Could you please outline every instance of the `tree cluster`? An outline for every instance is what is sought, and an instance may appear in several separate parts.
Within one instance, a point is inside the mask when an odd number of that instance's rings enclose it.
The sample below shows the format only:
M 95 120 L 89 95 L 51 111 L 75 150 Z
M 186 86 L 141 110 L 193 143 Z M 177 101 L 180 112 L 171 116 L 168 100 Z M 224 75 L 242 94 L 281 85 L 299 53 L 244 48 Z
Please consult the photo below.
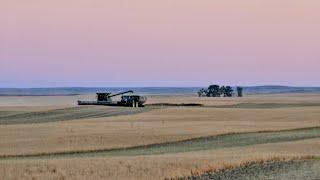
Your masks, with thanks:
M 233 91 L 232 87 L 230 86 L 221 86 L 221 87 L 218 85 L 211 85 L 206 89 L 203 88 L 198 91 L 198 96 L 201 97 L 232 97 Z

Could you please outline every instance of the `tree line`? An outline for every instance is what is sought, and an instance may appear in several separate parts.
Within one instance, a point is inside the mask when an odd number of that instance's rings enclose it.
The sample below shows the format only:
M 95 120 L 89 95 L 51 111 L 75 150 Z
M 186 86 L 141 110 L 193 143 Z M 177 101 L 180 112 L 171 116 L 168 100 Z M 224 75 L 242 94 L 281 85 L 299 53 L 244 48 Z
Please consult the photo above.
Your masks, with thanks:
M 211 85 L 206 89 L 203 88 L 198 91 L 198 96 L 201 97 L 232 97 L 234 91 L 231 86 L 221 86 L 221 87 L 218 85 Z M 243 95 L 243 88 L 241 87 L 237 87 L 237 93 L 238 97 L 242 97 Z

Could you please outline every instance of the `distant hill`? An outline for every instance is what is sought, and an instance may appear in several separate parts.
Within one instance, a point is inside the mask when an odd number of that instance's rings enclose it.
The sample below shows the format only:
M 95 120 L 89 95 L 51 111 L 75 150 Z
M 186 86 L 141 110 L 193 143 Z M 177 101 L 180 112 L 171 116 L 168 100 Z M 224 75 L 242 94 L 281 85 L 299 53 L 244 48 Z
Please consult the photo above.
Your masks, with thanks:
M 299 87 L 281 86 L 251 86 L 249 87 L 244 87 L 244 93 L 247 94 L 267 94 L 284 93 L 313 93 L 320 92 L 320 87 Z
M 90 94 L 98 92 L 112 92 L 114 93 L 123 91 L 132 90 L 136 93 L 143 94 L 196 94 L 197 92 L 200 88 L 198 87 L 136 87 L 132 88 L 128 87 L 129 88 L 123 87 L 114 87 L 110 88 L 106 87 L 63 87 L 59 88 L 0 88 L 0 96 L 52 96 L 67 95 L 71 95 Z
M 114 93 L 122 91 L 131 90 L 138 94 L 172 94 L 177 95 L 181 94 L 192 95 L 196 95 L 198 90 L 203 87 L 137 87 L 133 88 L 119 87 L 114 87 L 110 88 L 106 87 L 62 87 L 60 88 L 0 88 L 0 96 L 57 96 L 61 95 L 68 96 L 84 94 L 90 94 L 98 92 L 112 92 Z M 320 87 L 301 87 L 279 86 L 251 86 L 249 87 L 244 87 L 244 94 L 264 94 L 287 93 L 320 93 Z

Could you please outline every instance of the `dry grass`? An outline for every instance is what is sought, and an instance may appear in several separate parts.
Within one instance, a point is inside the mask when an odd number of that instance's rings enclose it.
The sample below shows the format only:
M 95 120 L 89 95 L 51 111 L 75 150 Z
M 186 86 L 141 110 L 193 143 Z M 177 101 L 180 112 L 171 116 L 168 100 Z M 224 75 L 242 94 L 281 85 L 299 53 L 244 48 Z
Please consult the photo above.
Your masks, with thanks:
M 279 130 L 320 126 L 320 106 L 313 107 L 304 107 L 264 109 L 254 108 L 247 109 L 237 108 L 183 107 L 174 107 L 158 109 L 135 115 L 80 120 L 37 124 L 0 125 L 0 155 L 6 155 L 87 150 L 128 147 L 156 143 L 160 143 L 220 134 L 253 131 Z M 4 160 L 0 160 L 0 179 L 145 179 L 162 179 L 166 177 L 173 177 L 190 175 L 191 170 L 200 170 L 211 166 L 218 169 L 228 165 L 238 165 L 244 161 L 251 161 L 275 157 L 320 156 L 320 138 L 307 140 L 282 143 L 266 144 L 242 147 L 173 154 L 126 157 L 92 157 L 57 159 Z M 184 96 L 173 98 L 173 96 L 150 96 L 147 103 L 201 103 L 209 106 L 237 104 L 242 103 L 285 103 L 289 104 L 320 103 L 320 94 L 283 94 L 279 95 L 250 96 L 242 98 L 232 98 L 228 99 L 218 98 L 213 99 Z M 87 99 L 87 97 L 71 96 L 69 97 L 22 97 L 0 97 L 0 111 L 45 111 L 65 107 L 73 106 L 77 99 Z
M 148 155 L 167 154 L 187 152 L 194 152 L 208 150 L 213 150 L 226 148 L 247 146 L 261 144 L 295 141 L 306 139 L 320 138 L 320 128 L 319 127 L 315 128 L 310 128 L 290 130 L 270 132 L 239 133 L 234 133 L 223 135 L 204 137 L 168 143 L 153 144 L 141 146 L 136 146 L 128 148 L 108 149 L 89 150 L 75 151 L 68 151 L 52 153 L 29 154 L 15 155 L 0 155 L 0 159 L 4 159 L 41 158 L 55 158 L 78 157 L 91 157 L 114 156 L 129 156 Z
M 244 162 L 262 160 L 267 160 L 273 157 L 293 158 L 294 157 L 315 156 L 320 157 L 320 138 L 316 139 L 284 143 L 266 144 L 246 147 L 204 151 L 195 153 L 193 152 L 176 154 L 127 157 L 110 157 L 88 158 L 45 159 L 39 160 L 35 159 L 29 160 L 10 160 L 0 161 L 0 179 L 81 179 L 163 179 L 167 177 L 178 177 L 191 175 L 191 171 L 204 170 L 209 167 L 219 169 L 230 166 L 238 166 Z
M 288 93 L 286 94 L 273 94 L 259 95 L 255 95 L 245 96 L 241 98 L 234 97 L 230 98 L 222 98 L 202 97 L 181 95 L 182 96 L 164 95 L 152 95 L 148 96 L 147 104 L 162 103 L 175 103 L 179 104 L 184 103 L 194 103 L 203 104 L 209 106 L 216 106 L 231 105 L 243 103 L 276 103 L 293 104 L 316 103 L 320 102 L 320 93 L 311 94 L 313 93 Z
M 245 96 L 241 98 L 214 98 L 200 97 L 189 95 L 179 95 L 181 96 L 173 95 L 147 95 L 148 99 L 147 104 L 160 103 L 198 103 L 208 105 L 228 105 L 242 103 L 320 103 L 320 93 L 291 93 L 289 94 L 277 94 L 255 95 Z M 77 104 L 77 100 L 95 100 L 95 94 L 91 94 L 87 95 L 67 96 L 0 96 L 0 108 L 7 106 L 15 107 L 20 106 L 20 107 L 41 106 L 74 106 Z
M 168 177 L 164 179 L 168 180 L 172 180 L 189 179 L 186 177 L 199 177 L 202 175 L 217 173 L 237 168 L 245 167 L 249 166 L 253 164 L 260 164 L 276 162 L 283 162 L 298 161 L 313 160 L 317 157 L 308 155 L 308 156 L 287 157 L 281 156 L 276 156 L 267 158 L 250 160 L 250 161 L 244 160 L 246 161 L 240 161 L 239 163 L 235 164 L 223 164 L 223 166 L 219 167 L 213 165 L 209 165 L 208 167 L 200 169 L 192 169 L 190 172 L 190 176 L 178 177 Z
M 47 110 L 46 111 L 42 110 L 36 112 L 32 111 L 27 112 L 25 111 L 0 111 L 0 125 L 24 124 L 44 123 L 49 122 L 66 121 L 73 120 L 86 119 L 104 117 L 116 116 L 125 115 L 131 115 L 143 112 L 149 111 L 151 108 L 131 108 L 121 107 L 99 106 L 80 106 L 76 107 L 62 108 L 57 109 Z
M 125 147 L 187 139 L 198 137 L 236 132 L 271 130 L 278 130 L 319 126 L 320 108 L 316 107 L 308 108 L 263 109 L 225 109 L 203 108 L 173 108 L 153 110 L 153 111 L 130 116 L 123 116 L 94 119 L 71 121 L 53 123 L 35 124 L 31 124 L 0 126 L 0 155 L 7 155 L 35 153 L 101 149 Z
M 88 95 L 70 96 L 0 96 L 0 106 L 7 107 L 15 107 L 19 106 L 22 107 L 39 106 L 37 107 L 44 106 L 64 106 L 62 107 L 69 106 L 73 106 L 77 105 L 77 100 L 84 99 L 94 99 L 95 95 L 93 93 L 92 95 Z

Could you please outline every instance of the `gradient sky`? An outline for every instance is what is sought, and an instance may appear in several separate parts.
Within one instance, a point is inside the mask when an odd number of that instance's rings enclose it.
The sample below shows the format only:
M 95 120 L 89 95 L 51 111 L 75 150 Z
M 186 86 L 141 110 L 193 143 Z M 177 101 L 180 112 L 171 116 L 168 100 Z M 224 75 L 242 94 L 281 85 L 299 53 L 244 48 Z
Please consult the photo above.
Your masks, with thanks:
M 269 85 L 320 86 L 320 0 L 315 0 L 0 0 L 0 87 L 88 86 L 205 86 L 211 83 L 231 85 Z

